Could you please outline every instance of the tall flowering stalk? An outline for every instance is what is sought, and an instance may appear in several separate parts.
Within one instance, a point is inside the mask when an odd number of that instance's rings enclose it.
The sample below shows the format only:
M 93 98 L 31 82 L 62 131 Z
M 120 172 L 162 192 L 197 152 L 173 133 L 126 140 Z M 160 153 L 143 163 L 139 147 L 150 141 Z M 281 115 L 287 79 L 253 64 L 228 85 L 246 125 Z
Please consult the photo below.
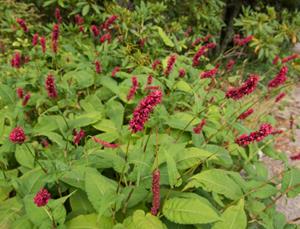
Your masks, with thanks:
M 172 54 L 174 55 L 172 55 L 168 58 L 167 65 L 166 70 L 165 68 L 164 74 L 165 76 L 169 76 L 169 75 L 171 72 L 175 64 L 176 60 L 176 55 Z
M 184 68 L 180 68 L 179 71 L 179 77 L 182 78 L 185 76 L 186 72 Z
M 246 95 L 248 95 L 252 93 L 255 89 L 256 88 L 259 81 L 259 76 L 252 74 L 248 77 L 248 78 L 241 86 L 237 88 L 233 88 L 229 89 L 226 93 L 226 97 L 229 98 L 236 100 L 240 99 Z
M 245 146 L 249 145 L 249 144 L 254 142 L 258 142 L 262 141 L 262 140 L 273 132 L 273 128 L 270 124 L 266 123 L 261 125 L 258 131 L 252 132 L 249 135 L 245 134 L 242 135 L 235 140 L 236 143 L 241 146 Z
M 24 97 L 22 102 L 22 106 L 26 106 L 31 96 L 32 95 L 28 92 Z
M 132 84 L 132 85 L 127 96 L 127 99 L 128 101 L 132 99 L 134 96 L 138 88 L 138 81 L 136 76 L 134 76 L 131 78 Z
M 73 133 L 73 137 L 74 135 L 73 139 L 73 143 L 76 145 L 78 145 L 80 143 L 81 139 L 83 139 L 85 136 L 85 132 L 82 130 L 78 131 L 74 130 Z
M 105 21 L 101 26 L 102 29 L 105 30 L 109 30 L 111 25 L 118 19 L 118 16 L 117 15 L 113 15 L 111 16 L 107 19 Z
M 24 95 L 24 91 L 23 88 L 17 88 L 16 91 L 17 95 L 19 99 L 23 99 Z
M 121 69 L 119 66 L 116 66 L 112 71 L 112 77 L 115 77 L 116 75 Z
M 17 18 L 16 21 L 22 29 L 24 32 L 28 32 L 29 31 L 26 24 L 25 20 L 20 18 Z
M 43 188 L 35 195 L 35 196 L 33 200 L 37 207 L 42 207 L 47 205 L 49 200 L 51 199 L 51 195 L 48 191 L 47 189 Z
M 107 34 L 102 35 L 99 40 L 101 42 L 99 43 L 104 43 L 106 40 L 109 44 L 111 40 L 111 34 L 109 33 L 105 33 Z
M 155 107 L 162 101 L 162 92 L 159 90 L 154 90 L 156 91 L 151 91 L 148 96 L 141 100 L 137 107 L 135 109 L 133 113 L 133 117 L 130 121 L 129 123 L 132 134 L 140 131 L 144 129 L 145 124 L 148 120 Z
M 198 50 L 193 57 L 193 65 L 194 67 L 199 65 L 200 63 L 200 57 L 204 55 L 209 49 L 212 49 L 216 47 L 216 43 L 210 42 L 212 43 L 207 43 L 207 44 L 199 48 Z
M 154 62 L 152 64 L 152 69 L 155 70 L 156 70 L 159 65 L 161 65 L 161 61 L 158 59 L 154 60 Z
M 152 176 L 152 189 L 151 187 L 152 193 L 152 203 L 151 214 L 155 216 L 156 216 L 159 210 L 160 206 L 160 173 L 159 169 L 157 169 L 153 171 Z
M 49 99 L 50 98 L 52 98 L 52 99 L 57 97 L 58 95 L 55 83 L 55 79 L 54 79 L 53 75 L 49 74 L 46 79 L 45 82 L 45 87 L 47 91 Z
M 276 55 L 272 62 L 273 65 L 277 65 L 280 59 L 281 58 L 277 55 Z
M 96 25 L 92 25 L 91 27 L 91 31 L 92 31 L 94 37 L 98 37 L 100 33 L 100 32 L 97 26 Z
M 268 88 L 276 88 L 281 85 L 287 80 L 287 75 L 286 77 L 288 70 L 287 66 L 283 66 L 280 70 L 278 74 L 276 75 L 274 79 L 271 80 L 268 84 Z

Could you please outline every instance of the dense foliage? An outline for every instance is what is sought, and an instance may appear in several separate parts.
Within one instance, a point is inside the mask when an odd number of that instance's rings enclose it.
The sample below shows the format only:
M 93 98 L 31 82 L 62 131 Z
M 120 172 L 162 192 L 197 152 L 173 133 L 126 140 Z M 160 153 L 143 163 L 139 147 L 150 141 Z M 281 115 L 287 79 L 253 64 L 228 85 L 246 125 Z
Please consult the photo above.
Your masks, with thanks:
M 285 154 L 276 152 L 273 146 L 274 136 L 282 132 L 272 116 L 273 106 L 281 106 L 281 100 L 294 83 L 291 72 L 296 71 L 297 55 L 278 49 L 279 40 L 287 45 L 291 34 L 282 32 L 279 27 L 287 21 L 296 27 L 298 19 L 287 14 L 282 20 L 267 24 L 268 17 L 276 17 L 270 7 L 267 13 L 256 12 L 245 8 L 235 23 L 244 32 L 233 35 L 225 52 L 218 53 L 219 32 L 224 24 L 220 15 L 226 3 L 216 0 L 205 6 L 198 2 L 191 14 L 197 14 L 197 6 L 206 8 L 194 21 L 186 15 L 178 16 L 178 8 L 171 12 L 170 7 L 174 2 L 157 3 L 153 1 L 131 5 L 104 3 L 99 7 L 96 3 L 69 1 L 66 6 L 62 1 L 51 0 L 43 2 L 46 12 L 51 11 L 53 18 L 46 14 L 45 21 L 37 21 L 44 16 L 36 14 L 43 1 L 37 1 L 34 7 L 22 3 L 4 4 L 0 6 L 8 16 L 0 22 L 5 35 L 1 41 L 0 84 L 0 167 L 0 228 L 221 228 L 297 228 L 285 220 L 284 214 L 276 212 L 276 200 L 283 195 L 294 197 L 299 193 L 300 171 L 289 166 Z M 270 177 L 267 168 L 260 159 L 261 153 L 285 163 L 284 172 Z M 261 30 L 265 31 L 275 43 L 266 40 Z M 298 32 L 293 29 L 292 38 L 297 40 Z M 32 17 L 25 11 L 32 7 Z M 263 57 L 270 61 L 261 64 Z M 22 4 L 22 14 L 17 11 Z

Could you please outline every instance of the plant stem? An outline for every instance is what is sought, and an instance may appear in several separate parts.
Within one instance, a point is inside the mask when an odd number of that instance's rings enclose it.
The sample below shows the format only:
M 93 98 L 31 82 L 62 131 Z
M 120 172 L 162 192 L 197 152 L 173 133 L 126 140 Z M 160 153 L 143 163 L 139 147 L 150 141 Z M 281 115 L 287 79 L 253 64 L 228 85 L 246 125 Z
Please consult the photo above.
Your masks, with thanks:
M 46 206 L 45 207 L 44 209 L 52 222 L 52 229 L 56 229 L 57 228 L 56 224 L 52 211 L 50 207 Z
M 47 171 L 41 164 L 38 160 L 35 153 L 34 154 L 28 146 L 27 143 L 24 143 L 24 144 L 27 149 L 32 155 L 34 157 L 34 161 L 38 163 L 38 164 L 45 173 L 47 174 Z

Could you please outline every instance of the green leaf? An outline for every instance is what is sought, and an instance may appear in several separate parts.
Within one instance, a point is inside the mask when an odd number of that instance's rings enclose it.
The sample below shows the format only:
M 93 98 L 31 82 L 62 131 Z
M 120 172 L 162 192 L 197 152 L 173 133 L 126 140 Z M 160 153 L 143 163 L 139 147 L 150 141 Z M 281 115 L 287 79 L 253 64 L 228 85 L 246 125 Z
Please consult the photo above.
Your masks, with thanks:
M 168 118 L 166 122 L 170 127 L 182 130 L 183 130 L 185 127 L 187 132 L 188 131 L 192 131 L 193 125 L 195 125 L 199 123 L 199 118 L 193 118 L 195 117 L 191 115 L 184 112 L 179 112 L 174 114 L 169 117 Z M 187 129 L 186 127 L 187 125 L 188 123 L 189 125 Z M 191 122 L 192 119 L 194 119 L 193 121 Z
M 32 154 L 33 153 L 30 153 L 34 151 L 34 149 L 30 146 L 32 145 L 28 145 L 28 146 L 31 150 L 31 152 L 30 152 L 24 144 L 22 145 L 17 145 L 16 147 L 15 156 L 18 163 L 23 166 L 29 168 L 34 168 L 34 158 Z
M 174 87 L 179 90 L 192 94 L 192 89 L 189 84 L 182 80 L 181 80 L 177 82 Z
M 103 176 L 95 169 L 89 168 L 86 170 L 85 181 L 85 188 L 88 198 L 92 204 L 95 210 L 100 214 L 107 214 L 110 212 L 108 211 L 112 206 L 114 202 L 115 204 L 116 198 L 116 191 L 117 185 L 114 181 L 109 179 L 104 176 Z
M 70 204 L 72 209 L 72 213 L 77 214 L 75 215 L 81 214 L 85 214 L 92 213 L 93 209 L 93 208 L 87 197 L 87 196 L 83 191 L 79 190 L 77 190 L 70 198 Z
M 189 188 L 194 187 L 196 188 L 201 187 L 205 190 L 209 192 L 216 192 L 214 193 L 222 194 L 228 198 L 234 200 L 238 199 L 242 196 L 242 192 L 240 187 L 229 177 L 225 170 L 217 169 L 209 169 L 211 170 L 206 170 L 190 178 L 190 182 L 185 186 L 185 190 Z
M 233 206 L 230 207 L 225 210 L 221 217 L 222 221 L 215 223 L 212 229 L 245 229 L 247 225 L 247 218 L 244 209 L 244 199 L 241 199 L 238 203 L 237 205 Z
M 157 26 L 158 32 L 160 36 L 165 44 L 166 45 L 170 47 L 174 47 L 174 43 L 172 41 L 163 30 L 162 28 Z
M 138 210 L 134 212 L 132 219 L 133 223 L 132 228 L 136 228 L 151 229 L 164 229 L 165 227 L 163 223 L 159 220 L 159 218 L 154 216 L 149 213 L 145 214 L 143 210 Z
M 111 100 L 105 105 L 107 105 L 106 109 L 106 113 L 109 118 L 114 122 L 115 126 L 120 130 L 123 124 L 124 114 L 124 109 L 123 105 L 119 102 Z
M 23 207 L 22 203 L 19 202 L 17 197 L 13 197 L 11 198 L 10 198 L 5 201 L 1 202 L 0 207 L 0 228 L 11 228 L 12 225 L 19 216 Z
M 87 126 L 95 123 L 101 120 L 102 117 L 102 113 L 96 111 L 94 112 L 90 112 L 79 115 L 77 115 L 74 119 L 70 120 L 69 124 L 71 128 L 77 128 Z
M 171 154 L 164 150 L 164 154 L 166 159 L 168 172 L 169 183 L 171 187 L 177 186 L 175 187 L 181 186 L 182 180 L 176 166 L 176 163 L 174 159 Z
M 90 214 L 88 215 L 80 215 L 66 222 L 66 228 L 69 229 L 110 229 L 114 226 L 113 225 L 112 219 L 101 216 L 102 217 L 98 217 L 97 214 Z
M 281 192 L 286 192 L 284 191 L 291 190 L 287 192 L 287 196 L 290 198 L 296 197 L 300 192 L 300 169 L 294 168 L 292 168 L 292 169 L 284 173 L 284 174 L 282 182 Z
M 90 5 L 88 4 L 84 6 L 82 10 L 82 16 L 86 16 L 88 13 L 90 9 Z
M 0 87 L 0 99 L 6 104 L 15 104 L 14 96 L 14 92 L 11 87 L 8 86 L 4 84 L 1 84 Z
M 178 197 L 166 200 L 163 207 L 163 213 L 166 218 L 171 221 L 180 224 L 205 224 L 214 222 L 220 220 L 218 213 L 205 201 L 203 201 L 199 198 L 176 198 Z

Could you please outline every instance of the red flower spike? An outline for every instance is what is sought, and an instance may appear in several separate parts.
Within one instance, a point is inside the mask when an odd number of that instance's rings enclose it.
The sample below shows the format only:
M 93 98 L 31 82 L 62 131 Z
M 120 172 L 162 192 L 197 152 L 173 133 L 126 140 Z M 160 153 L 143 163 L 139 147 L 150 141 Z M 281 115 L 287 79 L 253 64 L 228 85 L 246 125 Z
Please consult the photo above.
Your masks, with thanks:
M 226 93 L 226 97 L 229 98 L 236 100 L 240 99 L 246 95 L 248 95 L 252 93 L 255 89 L 257 86 L 259 80 L 259 76 L 252 74 L 248 77 L 248 78 L 241 86 L 237 88 L 233 88 L 229 89 Z
M 250 108 L 244 112 L 243 113 L 239 115 L 238 119 L 243 120 L 245 119 L 253 113 L 255 111 L 251 108 Z
M 24 92 L 22 88 L 17 88 L 16 90 L 18 98 L 21 99 L 23 99 L 24 95 Z
M 285 96 L 286 94 L 283 92 L 279 94 L 275 99 L 275 103 L 277 103 L 282 100 Z
M 14 55 L 11 60 L 11 66 L 15 68 L 20 68 L 21 66 L 21 54 L 19 52 L 15 52 Z
M 110 26 L 117 20 L 118 16 L 117 15 L 113 15 L 109 17 L 101 26 L 102 29 L 105 30 L 109 30 Z
M 206 120 L 204 119 L 202 119 L 200 123 L 194 128 L 193 129 L 194 133 L 196 134 L 200 134 L 202 130 L 204 125 L 206 124 Z
M 98 61 L 95 61 L 95 70 L 97 74 L 101 73 L 102 71 L 102 69 L 100 61 L 96 60 Z
M 96 25 L 92 25 L 91 27 L 91 31 L 92 31 L 94 37 L 99 37 L 97 36 L 101 33 L 100 32 L 97 26 Z
M 283 64 L 295 59 L 299 57 L 299 55 L 298 54 L 295 54 L 288 56 L 282 59 L 282 61 L 281 61 Z
M 235 35 L 233 40 L 235 45 L 242 46 L 243 46 L 250 42 L 253 38 L 253 36 L 251 35 L 244 38 L 240 38 L 240 35 L 238 34 L 236 35 Z
M 44 53 L 46 52 L 46 41 L 45 37 L 41 36 L 43 37 L 40 37 L 40 42 L 43 54 Z
M 279 63 L 280 57 L 277 55 L 276 55 L 272 62 L 273 65 L 277 65 L 278 61 Z
M 99 43 L 104 43 L 106 40 L 109 44 L 111 40 L 111 34 L 109 33 L 105 33 L 107 34 L 102 35 L 99 40 L 101 42 Z
M 150 115 L 153 111 L 156 106 L 162 101 L 162 92 L 159 90 L 154 90 L 156 91 L 151 91 L 149 95 L 142 99 L 138 105 L 135 109 L 133 113 L 133 117 L 130 121 L 129 123 L 132 134 L 140 131 L 144 129 L 144 126 L 150 117 Z
M 46 79 L 45 82 L 45 87 L 47 91 L 49 99 L 50 98 L 52 98 L 52 99 L 57 97 L 58 95 L 55 83 L 55 81 L 54 77 L 50 74 L 49 74 Z
M 150 74 L 147 79 L 147 86 L 151 85 L 153 81 L 153 76 Z
M 227 62 L 226 67 L 226 71 L 229 72 L 232 70 L 235 63 L 236 62 L 232 59 L 231 59 Z
M 23 101 L 22 102 L 22 106 L 26 106 L 31 96 L 32 95 L 28 92 L 24 97 Z
M 154 62 L 152 64 L 152 69 L 155 70 L 156 70 L 159 65 L 161 65 L 161 61 L 158 59 L 154 60 Z
M 16 21 L 20 26 L 24 32 L 28 32 L 29 31 L 26 24 L 25 20 L 21 19 L 22 18 L 17 18 Z
M 259 130 L 251 133 L 249 135 L 245 134 L 242 135 L 235 140 L 236 143 L 241 146 L 245 146 L 249 145 L 249 144 L 254 142 L 258 142 L 262 141 L 262 140 L 273 132 L 273 128 L 270 124 L 266 123 L 261 125 Z
M 157 169 L 153 171 L 152 176 L 152 189 L 151 187 L 152 193 L 152 203 L 151 214 L 155 216 L 156 216 L 160 207 L 160 173 L 159 169 Z
M 103 147 L 108 148 L 113 148 L 111 149 L 116 148 L 120 146 L 117 144 L 110 143 L 95 137 L 92 137 L 95 142 L 101 144 Z
M 175 64 L 176 60 L 176 55 L 172 54 L 174 55 L 172 55 L 168 58 L 167 65 L 167 66 L 164 72 L 164 75 L 168 77 L 172 70 Z
M 60 9 L 57 7 L 55 10 L 55 17 L 58 23 L 61 24 L 62 20 L 61 13 L 60 14 Z
M 184 77 L 186 73 L 185 69 L 181 68 L 180 70 L 179 68 L 179 77 L 183 78 Z
M 136 78 L 135 76 L 131 78 L 132 82 L 132 85 L 129 92 L 127 96 L 127 99 L 128 101 L 132 99 L 134 96 L 138 88 L 138 83 L 137 76 Z
M 42 189 L 36 194 L 34 198 L 34 202 L 37 206 L 38 207 L 42 207 L 48 204 L 48 202 L 51 198 L 51 194 L 47 191 L 49 190 L 42 188 L 44 189 Z
M 288 68 L 285 66 L 283 66 L 280 70 L 278 74 L 268 83 L 268 88 L 270 89 L 272 88 L 276 88 L 281 85 L 284 84 L 287 79 L 287 76 L 286 75 L 288 71 Z
M 78 131 L 78 133 L 75 129 L 74 134 L 73 141 L 75 145 L 78 145 L 80 143 L 81 139 L 83 139 L 85 135 L 85 132 L 82 130 Z
M 35 33 L 33 36 L 32 41 L 32 45 L 35 46 L 37 45 L 39 37 L 38 33 Z
M 9 138 L 12 143 L 17 144 L 22 144 L 24 143 L 26 138 L 23 128 L 19 127 L 17 127 L 13 129 L 10 134 Z
M 218 71 L 219 64 L 215 66 L 216 67 L 212 69 L 201 73 L 200 78 L 202 79 L 206 78 L 210 78 L 216 75 Z
M 116 72 L 117 73 L 121 70 L 119 66 L 117 66 L 113 69 L 112 73 L 112 77 L 115 77 L 116 76 Z
M 294 160 L 300 160 L 300 153 L 298 153 L 289 157 L 291 158 L 289 159 Z

